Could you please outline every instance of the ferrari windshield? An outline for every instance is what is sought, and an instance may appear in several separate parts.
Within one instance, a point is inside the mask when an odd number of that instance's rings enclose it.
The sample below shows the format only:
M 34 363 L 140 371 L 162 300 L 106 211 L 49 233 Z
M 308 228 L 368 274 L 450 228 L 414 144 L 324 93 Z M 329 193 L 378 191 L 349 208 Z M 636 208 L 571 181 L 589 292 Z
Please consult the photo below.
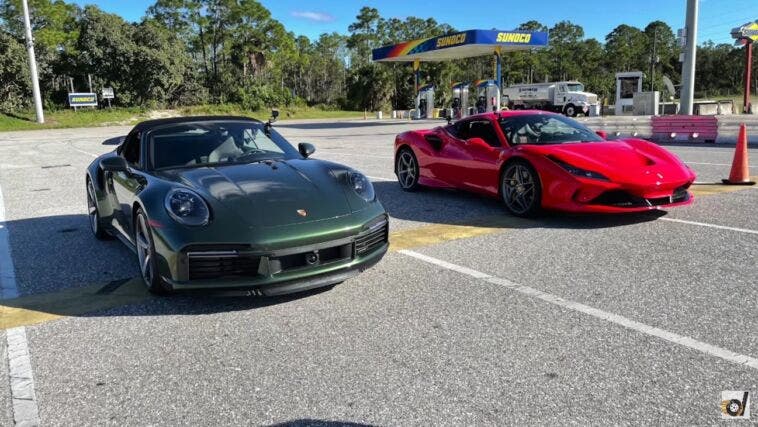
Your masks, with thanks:
M 299 153 L 280 135 L 272 129 L 267 132 L 264 124 L 256 122 L 232 121 L 211 121 L 203 122 L 180 123 L 164 126 L 150 132 L 148 138 L 153 169 L 164 169 L 186 167 L 197 167 L 256 162 L 268 160 L 280 160 L 300 157 Z
M 573 120 L 563 116 L 548 114 L 529 114 L 525 115 L 517 115 L 501 119 L 499 124 L 510 145 L 531 144 L 553 144 L 603 141 L 600 137 L 592 131 Z

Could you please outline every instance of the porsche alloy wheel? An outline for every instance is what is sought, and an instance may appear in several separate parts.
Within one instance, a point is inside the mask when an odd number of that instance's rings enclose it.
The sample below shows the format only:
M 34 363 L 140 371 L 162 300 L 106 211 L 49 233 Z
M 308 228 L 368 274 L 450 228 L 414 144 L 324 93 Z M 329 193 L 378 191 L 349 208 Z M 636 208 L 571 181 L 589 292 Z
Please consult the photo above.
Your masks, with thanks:
M 158 294 L 165 294 L 170 291 L 163 282 L 158 273 L 156 266 L 155 251 L 151 232 L 145 214 L 140 210 L 138 212 L 135 227 L 135 242 L 140 270 L 141 275 L 144 282 L 150 292 Z
M 406 191 L 414 191 L 418 189 L 419 170 L 418 163 L 414 155 L 410 149 L 404 148 L 398 153 L 396 164 L 396 172 L 401 188 Z
M 501 191 L 503 200 L 508 211 L 517 216 L 524 217 L 530 217 L 536 215 L 540 209 L 541 201 L 541 189 L 539 179 L 533 168 L 525 162 L 517 161 L 507 166 L 502 175 L 501 182 Z
M 96 195 L 94 186 L 91 180 L 87 180 L 87 197 L 88 217 L 92 232 L 97 239 L 104 240 L 108 238 L 109 236 L 102 226 L 100 217 L 96 201 Z

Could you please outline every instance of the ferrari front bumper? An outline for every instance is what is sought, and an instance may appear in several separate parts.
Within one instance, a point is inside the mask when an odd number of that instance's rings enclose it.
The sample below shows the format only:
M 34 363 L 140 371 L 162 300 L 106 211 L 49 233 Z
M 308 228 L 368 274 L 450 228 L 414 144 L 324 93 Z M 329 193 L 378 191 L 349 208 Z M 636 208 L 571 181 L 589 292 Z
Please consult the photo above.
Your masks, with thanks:
M 633 185 L 626 185 L 600 181 L 576 180 L 572 182 L 565 182 L 548 189 L 551 193 L 546 194 L 544 207 L 568 212 L 607 213 L 641 212 L 690 205 L 695 197 L 688 191 L 691 181 L 683 181 L 664 183 L 655 186 Z

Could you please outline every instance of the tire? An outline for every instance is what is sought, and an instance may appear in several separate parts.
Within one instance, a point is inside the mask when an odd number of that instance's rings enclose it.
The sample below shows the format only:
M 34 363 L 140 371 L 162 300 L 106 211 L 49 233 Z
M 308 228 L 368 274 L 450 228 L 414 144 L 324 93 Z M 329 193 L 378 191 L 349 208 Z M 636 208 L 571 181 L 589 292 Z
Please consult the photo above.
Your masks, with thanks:
M 398 182 L 404 191 L 412 192 L 416 191 L 421 187 L 418 183 L 420 170 L 417 159 L 411 149 L 404 147 L 398 151 L 395 164 L 395 173 L 398 179 Z
M 143 211 L 139 208 L 135 220 L 135 244 L 137 252 L 138 264 L 141 276 L 149 292 L 158 295 L 166 295 L 172 292 L 171 287 L 163 281 L 158 273 L 154 243 L 152 236 L 152 231 L 150 227 L 146 216 Z
M 500 179 L 500 190 L 502 199 L 507 210 L 514 216 L 530 218 L 538 215 L 541 210 L 541 184 L 538 175 L 532 166 L 525 161 L 517 160 L 507 164 L 504 169 Z
M 736 399 L 731 399 L 727 404 L 725 408 L 727 413 L 731 416 L 739 416 L 743 412 L 742 403 L 742 402 Z
M 572 104 L 568 104 L 564 109 L 564 114 L 569 117 L 576 117 L 578 113 L 577 108 Z
M 87 179 L 86 184 L 88 215 L 90 227 L 94 236 L 99 240 L 108 240 L 112 238 L 106 230 L 102 220 L 100 217 L 98 208 L 95 188 L 92 180 Z

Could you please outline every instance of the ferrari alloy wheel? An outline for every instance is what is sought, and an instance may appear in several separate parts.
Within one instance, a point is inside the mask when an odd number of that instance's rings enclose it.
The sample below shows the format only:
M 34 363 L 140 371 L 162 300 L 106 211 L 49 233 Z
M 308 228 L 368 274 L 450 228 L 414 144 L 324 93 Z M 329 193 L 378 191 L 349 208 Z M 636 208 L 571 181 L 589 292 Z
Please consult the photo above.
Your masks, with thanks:
M 401 188 L 406 191 L 414 191 L 418 189 L 419 169 L 417 159 L 411 150 L 407 148 L 402 148 L 397 156 L 396 165 L 396 174 Z
M 154 245 L 151 232 L 145 215 L 141 210 L 138 211 L 135 226 L 135 242 L 141 275 L 144 282 L 150 292 L 157 294 L 167 294 L 170 290 L 160 277 L 157 271 Z
M 102 240 L 107 240 L 110 236 L 105 230 L 102 225 L 96 201 L 96 195 L 94 186 L 91 180 L 87 180 L 87 197 L 88 217 L 91 229 L 96 238 Z
M 530 217 L 534 216 L 539 212 L 541 203 L 541 188 L 538 176 L 532 167 L 525 162 L 517 161 L 506 166 L 501 179 L 501 192 L 503 200 L 508 211 L 514 215 L 521 217 Z

